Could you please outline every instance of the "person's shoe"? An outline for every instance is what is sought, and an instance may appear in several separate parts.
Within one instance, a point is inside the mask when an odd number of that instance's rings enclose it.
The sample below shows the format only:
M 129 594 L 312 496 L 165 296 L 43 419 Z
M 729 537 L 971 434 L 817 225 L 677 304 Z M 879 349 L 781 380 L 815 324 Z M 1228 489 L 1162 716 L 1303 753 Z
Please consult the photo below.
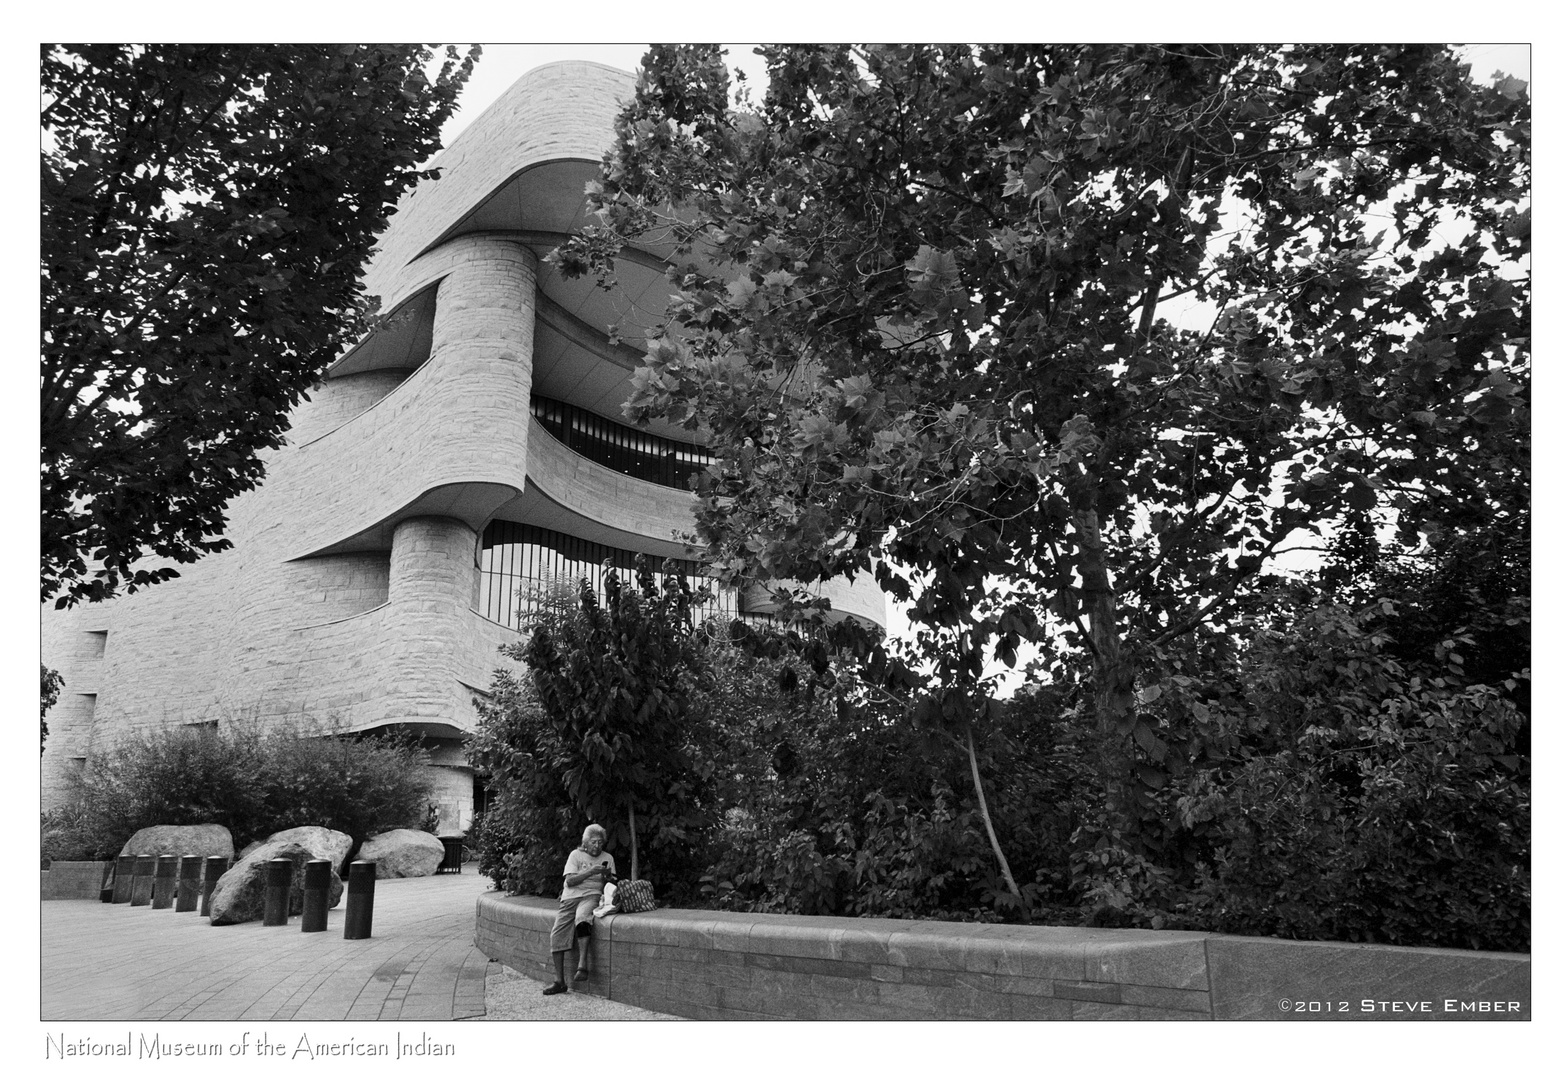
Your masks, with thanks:
M 579 967 L 574 974 L 574 981 L 579 982 L 585 981 L 589 976 L 589 971 L 585 968 Z
M 568 988 L 566 984 L 562 982 L 556 982 L 544 988 L 542 992 L 545 995 L 553 995 L 567 992 Z

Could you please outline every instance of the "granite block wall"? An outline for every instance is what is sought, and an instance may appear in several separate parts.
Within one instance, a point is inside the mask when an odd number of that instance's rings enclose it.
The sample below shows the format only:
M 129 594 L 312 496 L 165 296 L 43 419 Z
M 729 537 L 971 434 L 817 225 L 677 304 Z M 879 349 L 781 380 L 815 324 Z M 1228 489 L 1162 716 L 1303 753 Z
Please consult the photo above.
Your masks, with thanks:
M 45 901 L 56 900 L 89 900 L 97 902 L 105 868 L 113 864 L 99 861 L 66 861 L 56 860 L 41 872 L 41 899 Z

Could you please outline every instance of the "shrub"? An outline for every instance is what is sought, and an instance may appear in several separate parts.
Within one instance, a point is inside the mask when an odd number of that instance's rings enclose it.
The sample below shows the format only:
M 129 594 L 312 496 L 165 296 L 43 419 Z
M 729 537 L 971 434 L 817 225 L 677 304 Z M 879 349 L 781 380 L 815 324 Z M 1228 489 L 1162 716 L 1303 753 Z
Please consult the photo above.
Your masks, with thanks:
M 1475 687 L 1459 695 L 1390 697 L 1379 713 L 1341 732 L 1322 728 L 1293 751 L 1253 759 L 1220 786 L 1205 809 L 1222 839 L 1194 894 L 1197 912 L 1212 929 L 1290 937 L 1426 946 L 1527 951 L 1530 944 L 1529 809 L 1526 764 L 1503 752 L 1518 730 L 1519 714 L 1489 688 Z
M 94 756 L 70 782 L 65 802 L 44 814 L 44 854 L 56 858 L 112 858 L 135 831 L 149 826 L 212 823 L 228 827 L 238 848 L 282 829 L 315 824 L 347 833 L 357 842 L 377 832 L 416 824 L 430 794 L 425 755 L 409 737 L 348 734 L 335 726 L 309 723 L 265 728 L 249 721 L 220 725 L 167 727 L 127 735 Z
M 415 737 L 402 733 L 347 733 L 336 727 L 309 725 L 274 731 L 262 739 L 267 770 L 263 775 L 267 819 L 253 838 L 298 825 L 321 825 L 350 835 L 358 843 L 377 833 L 395 828 L 417 828 L 430 799 L 431 785 L 426 769 L 428 758 Z
M 606 572 L 602 602 L 584 580 L 574 593 L 549 597 L 524 640 L 505 648 L 506 655 L 530 665 L 526 675 L 497 672 L 487 700 L 476 700 L 481 722 L 469 742 L 470 760 L 487 778 L 491 799 L 481 832 L 480 868 L 507 891 L 551 894 L 559 891 L 561 866 L 589 821 L 601 824 L 622 875 L 637 873 L 655 880 L 661 900 L 676 902 L 694 888 L 705 861 L 705 845 L 718 816 L 708 726 L 700 689 L 707 670 L 703 639 L 692 619 L 698 597 L 675 572 L 658 581 L 639 556 L 634 582 L 623 582 L 615 571 Z
M 547 894 L 559 892 L 560 871 L 567 853 L 575 847 L 587 822 L 572 807 L 561 778 L 564 748 L 538 706 L 531 679 L 501 671 L 496 674 L 489 701 L 479 701 L 480 722 L 467 743 L 468 756 L 475 769 L 485 776 L 490 795 L 489 805 L 476 820 L 478 836 L 474 843 L 480 872 L 490 877 L 497 888 L 512 894 Z
M 720 792 L 728 812 L 712 843 L 714 857 L 701 883 L 706 902 L 725 909 L 810 914 L 917 918 L 998 919 L 1013 897 L 1000 880 L 973 796 L 965 749 L 941 733 L 909 724 L 896 705 L 872 700 L 850 673 L 837 674 L 828 685 L 801 684 L 785 677 L 791 658 L 746 655 L 725 648 L 714 652 L 713 728 L 722 734 L 721 770 L 729 779 Z M 981 739 L 981 773 L 1027 787 L 1038 768 L 1012 759 L 1008 720 Z M 1016 814 L 1032 802 L 1002 805 L 992 807 L 996 826 L 1008 848 L 1049 859 L 1050 852 L 1009 842 L 1040 838 Z M 1042 894 L 1037 881 L 1023 888 L 1030 904 Z
M 1328 602 L 1252 628 L 1250 641 L 1227 670 L 1210 661 L 1200 679 L 1175 674 L 1145 697 L 1167 745 L 1161 763 L 1172 782 L 1148 796 L 1142 820 L 1130 823 L 1093 817 L 1076 836 L 1073 873 L 1094 925 L 1189 928 L 1305 939 L 1373 942 L 1392 945 L 1527 950 L 1530 942 L 1530 762 L 1522 732 L 1525 718 L 1509 695 L 1513 687 L 1472 682 L 1448 640 L 1423 658 L 1398 645 L 1382 626 L 1392 603 L 1381 600 L 1360 609 Z

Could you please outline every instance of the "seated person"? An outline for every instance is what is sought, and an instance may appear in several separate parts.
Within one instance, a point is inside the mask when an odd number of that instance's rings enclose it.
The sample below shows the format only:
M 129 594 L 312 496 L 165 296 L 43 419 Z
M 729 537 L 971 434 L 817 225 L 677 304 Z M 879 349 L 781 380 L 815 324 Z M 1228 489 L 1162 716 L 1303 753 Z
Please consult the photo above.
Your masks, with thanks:
M 542 991 L 547 995 L 562 993 L 568 989 L 565 979 L 565 958 L 575 940 L 578 952 L 578 962 L 574 980 L 581 981 L 588 977 L 588 951 L 595 908 L 599 905 L 604 885 L 616 879 L 614 857 L 603 852 L 607 832 L 598 824 L 590 824 L 584 831 L 580 847 L 571 852 L 565 864 L 563 890 L 550 940 L 550 945 L 556 976 L 556 981 Z

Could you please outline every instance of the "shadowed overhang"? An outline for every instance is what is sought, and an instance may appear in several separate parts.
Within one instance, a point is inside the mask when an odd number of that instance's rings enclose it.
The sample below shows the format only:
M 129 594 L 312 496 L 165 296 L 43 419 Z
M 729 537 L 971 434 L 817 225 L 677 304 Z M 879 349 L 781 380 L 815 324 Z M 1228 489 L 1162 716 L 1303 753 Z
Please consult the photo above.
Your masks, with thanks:
M 662 325 L 662 313 L 671 291 L 663 252 L 656 244 L 624 249 L 617 261 L 615 289 L 605 291 L 590 277 L 569 280 L 542 259 L 589 221 L 583 187 L 599 173 L 597 161 L 573 159 L 536 163 L 518 171 L 475 204 L 421 251 L 413 264 L 461 236 L 481 235 L 516 240 L 540 257 L 533 363 L 534 392 L 570 403 L 618 421 L 624 419 L 619 408 L 630 393 L 630 374 L 641 360 L 647 337 Z M 429 358 L 438 280 L 396 303 L 380 326 L 327 369 L 328 379 L 379 369 L 414 370 Z M 673 424 L 654 422 L 642 426 L 664 436 L 691 440 L 692 434 Z

